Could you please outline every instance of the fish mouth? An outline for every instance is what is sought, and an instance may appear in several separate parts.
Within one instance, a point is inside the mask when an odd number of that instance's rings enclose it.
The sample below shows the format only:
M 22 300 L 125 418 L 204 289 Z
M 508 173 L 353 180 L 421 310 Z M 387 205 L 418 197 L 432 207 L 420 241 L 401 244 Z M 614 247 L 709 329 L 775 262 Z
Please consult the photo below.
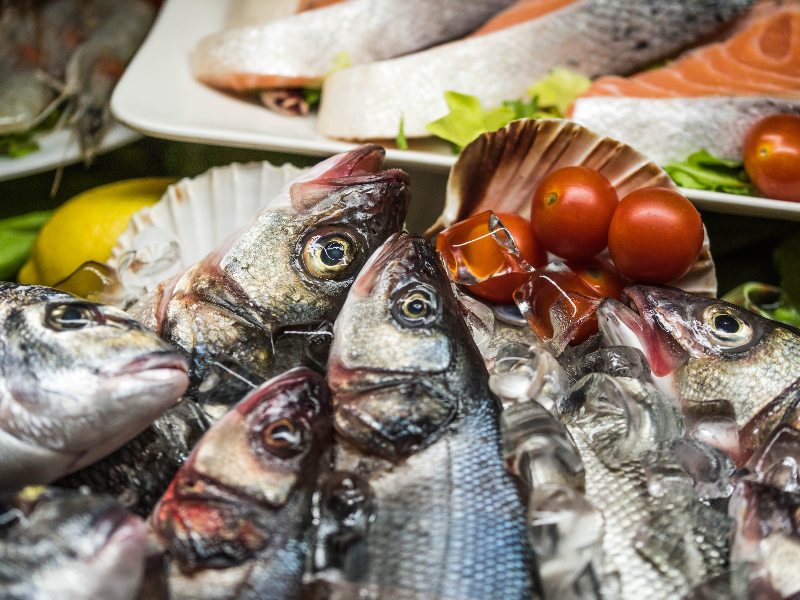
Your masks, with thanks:
M 356 177 L 378 173 L 382 169 L 385 158 L 385 149 L 377 144 L 365 144 L 343 154 L 339 162 L 326 171 L 323 177 L 327 179 L 352 177 Z
M 121 506 L 115 505 L 108 509 L 97 521 L 92 536 L 93 547 L 97 548 L 94 557 L 96 557 L 108 548 L 134 548 L 143 544 L 146 537 L 146 528 L 142 519 L 130 513 Z
M 654 304 L 649 297 L 646 286 L 630 285 L 624 289 L 621 302 L 611 298 L 605 299 L 597 309 L 599 327 L 608 345 L 622 345 L 634 347 L 642 351 L 649 363 L 654 378 L 666 378 L 688 360 L 688 353 L 682 349 L 672 336 L 660 326 Z
M 175 351 L 155 351 L 130 360 L 114 362 L 99 369 L 98 374 L 110 378 L 131 375 L 145 375 L 160 371 L 177 371 L 188 375 L 188 365 L 184 357 Z

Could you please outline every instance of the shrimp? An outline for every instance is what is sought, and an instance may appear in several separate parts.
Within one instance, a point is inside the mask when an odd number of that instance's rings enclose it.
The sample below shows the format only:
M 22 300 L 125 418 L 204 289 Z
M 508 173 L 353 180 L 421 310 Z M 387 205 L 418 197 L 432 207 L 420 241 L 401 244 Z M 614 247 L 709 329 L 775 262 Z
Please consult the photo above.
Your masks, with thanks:
M 151 4 L 138 0 L 102 0 L 96 3 L 99 10 L 108 12 L 108 16 L 99 27 L 73 54 L 67 66 L 65 92 L 70 95 L 74 110 L 73 121 L 77 128 L 77 133 L 84 162 L 90 164 L 108 128 L 111 118 L 109 103 L 114 87 L 146 35 L 155 16 L 155 9 Z

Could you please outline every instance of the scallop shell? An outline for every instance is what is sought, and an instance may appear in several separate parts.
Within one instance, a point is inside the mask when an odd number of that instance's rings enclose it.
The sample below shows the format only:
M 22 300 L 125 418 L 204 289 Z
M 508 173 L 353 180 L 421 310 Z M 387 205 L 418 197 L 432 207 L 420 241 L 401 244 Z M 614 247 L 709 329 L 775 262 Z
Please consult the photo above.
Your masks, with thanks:
M 431 240 L 443 229 L 470 216 L 486 211 L 514 213 L 529 217 L 532 196 L 540 181 L 552 171 L 569 166 L 584 166 L 597 170 L 611 182 L 620 198 L 637 189 L 645 187 L 662 187 L 676 191 L 677 187 L 663 170 L 646 156 L 630 146 L 609 138 L 603 137 L 572 121 L 559 119 L 520 119 L 494 132 L 483 134 L 464 148 L 450 173 L 444 211 L 435 224 L 426 232 L 425 237 Z M 715 296 L 717 287 L 714 264 L 710 254 L 708 237 L 705 233 L 703 247 L 696 263 L 686 275 L 669 284 L 691 292 Z M 609 259 L 606 249 L 599 257 Z
M 307 170 L 288 164 L 277 167 L 267 162 L 254 162 L 246 164 L 235 163 L 225 167 L 215 167 L 195 178 L 186 178 L 169 187 L 158 203 L 140 210 L 133 215 L 128 227 L 118 239 L 106 264 L 115 269 L 128 294 L 139 297 L 152 290 L 158 283 L 180 272 L 203 258 L 224 240 L 244 225 L 288 184 Z

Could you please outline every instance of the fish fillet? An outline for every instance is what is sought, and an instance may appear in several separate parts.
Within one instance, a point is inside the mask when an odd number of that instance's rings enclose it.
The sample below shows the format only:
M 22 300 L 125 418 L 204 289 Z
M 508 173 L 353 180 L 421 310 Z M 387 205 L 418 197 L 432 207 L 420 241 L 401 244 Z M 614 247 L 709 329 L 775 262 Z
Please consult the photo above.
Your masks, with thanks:
M 238 91 L 276 87 L 297 87 L 320 79 L 333 70 L 336 58 L 345 52 L 350 65 L 360 65 L 416 51 L 469 33 L 512 4 L 512 0 L 367 0 L 350 0 L 259 25 L 227 30 L 206 38 L 200 42 L 193 56 L 193 73 L 199 80 L 211 85 Z
M 627 74 L 654 61 L 674 54 L 716 30 L 748 8 L 753 0 L 579 0 L 567 3 L 556 0 L 529 1 L 513 8 L 522 19 L 528 10 L 534 18 L 494 31 L 408 56 L 338 71 L 325 80 L 318 130 L 328 136 L 348 139 L 395 138 L 402 116 L 406 137 L 430 136 L 424 126 L 448 113 L 443 92 L 452 91 L 478 96 L 485 109 L 497 107 L 504 101 L 522 97 L 529 86 L 556 66 L 564 66 L 592 77 L 610 73 Z M 536 4 L 547 4 L 555 10 L 541 14 Z
M 598 79 L 574 105 L 572 118 L 586 127 L 629 144 L 652 157 L 659 164 L 685 159 L 691 153 L 704 149 L 721 158 L 740 159 L 744 135 L 758 119 L 776 112 L 800 114 L 800 8 L 786 8 L 758 21 L 725 42 L 708 45 L 693 51 L 663 68 L 644 72 L 629 78 L 605 77 Z
M 337 3 L 344 0 L 233 0 L 230 6 L 226 25 L 228 29 L 260 24 L 301 12 Z

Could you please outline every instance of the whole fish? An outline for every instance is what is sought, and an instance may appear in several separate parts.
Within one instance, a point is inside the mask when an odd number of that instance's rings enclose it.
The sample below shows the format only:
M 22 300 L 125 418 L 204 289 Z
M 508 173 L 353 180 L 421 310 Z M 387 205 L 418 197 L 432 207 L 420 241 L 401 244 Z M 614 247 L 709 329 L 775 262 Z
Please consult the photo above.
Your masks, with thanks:
M 325 79 L 319 115 L 318 131 L 325 136 L 348 139 L 395 138 L 402 117 L 406 137 L 429 137 L 426 125 L 448 114 L 444 93 L 450 91 L 476 96 L 485 110 L 497 108 L 505 101 L 523 98 L 528 87 L 560 65 L 592 78 L 607 74 L 626 74 L 673 55 L 721 27 L 748 8 L 754 0 L 569 0 L 543 2 L 535 1 L 519 3 L 495 18 L 504 25 L 499 29 L 490 21 L 478 35 L 410 55 L 338 71 Z
M 7 522 L 0 533 L 0 600 L 131 600 L 135 598 L 144 570 L 144 555 L 147 531 L 143 520 L 131 515 L 108 496 L 95 496 L 79 492 L 47 491 L 23 510 L 13 509 L 2 516 Z
M 726 562 L 729 524 L 725 515 L 700 502 L 690 477 L 678 482 L 658 478 L 663 471 L 654 473 L 645 466 L 654 453 L 664 452 L 659 444 L 678 438 L 682 433 L 682 418 L 663 395 L 652 385 L 636 379 L 592 373 L 577 383 L 559 410 L 583 463 L 585 478 L 585 498 L 602 513 L 602 555 L 591 598 L 654 599 L 680 598 L 695 585 L 722 573 Z M 663 456 L 652 462 L 667 462 L 671 457 Z M 668 474 L 681 469 L 675 465 Z
M 188 386 L 187 365 L 182 356 L 120 309 L 89 302 L 50 288 L 6 283 L 0 283 L 0 451 L 0 491 L 36 483 L 48 483 L 65 474 L 81 468 L 107 455 L 143 430 L 176 401 Z
M 214 358 L 223 353 L 265 379 L 303 363 L 290 347 L 278 351 L 279 336 L 292 336 L 296 343 L 287 346 L 300 347 L 311 333 L 303 327 L 335 319 L 352 282 L 369 255 L 390 235 L 402 227 L 409 200 L 408 177 L 399 170 L 381 171 L 385 151 L 377 145 L 366 145 L 324 161 L 294 181 L 249 222 L 201 261 L 159 286 L 130 309 L 131 314 L 185 354 L 190 362 L 191 393 L 194 397 Z
M 332 564 L 314 563 L 315 572 L 327 583 L 334 598 L 413 598 L 530 599 L 535 593 L 532 554 L 526 538 L 525 509 L 515 479 L 503 469 L 498 402 L 488 389 L 488 372 L 463 318 L 464 309 L 458 302 L 434 249 L 418 236 L 398 232 L 376 252 L 359 275 L 336 322 L 328 367 L 333 400 L 335 426 L 342 439 L 336 468 L 359 475 L 368 487 L 372 510 L 368 526 L 341 548 Z
M 192 69 L 196 78 L 210 85 L 238 91 L 272 88 L 300 87 L 320 80 L 337 67 L 337 61 L 358 65 L 413 52 L 469 33 L 500 11 L 512 4 L 512 0 L 387 0 L 348 0 L 267 23 L 223 31 L 202 40 L 193 54 Z
M 169 597 L 174 600 L 271 600 L 301 598 L 303 574 L 312 520 L 311 497 L 318 473 L 329 465 L 332 430 L 327 386 L 323 377 L 307 369 L 299 367 L 261 385 L 207 432 L 177 475 L 149 519 L 152 532 L 171 557 L 169 572 Z
M 601 330 L 610 345 L 628 345 L 640 349 L 646 356 L 659 389 L 681 406 L 688 428 L 729 452 L 737 464 L 743 464 L 749 456 L 780 423 L 793 425 L 800 417 L 800 331 L 723 301 L 684 292 L 675 288 L 634 285 L 625 289 L 630 308 L 614 300 L 606 299 L 597 312 Z

